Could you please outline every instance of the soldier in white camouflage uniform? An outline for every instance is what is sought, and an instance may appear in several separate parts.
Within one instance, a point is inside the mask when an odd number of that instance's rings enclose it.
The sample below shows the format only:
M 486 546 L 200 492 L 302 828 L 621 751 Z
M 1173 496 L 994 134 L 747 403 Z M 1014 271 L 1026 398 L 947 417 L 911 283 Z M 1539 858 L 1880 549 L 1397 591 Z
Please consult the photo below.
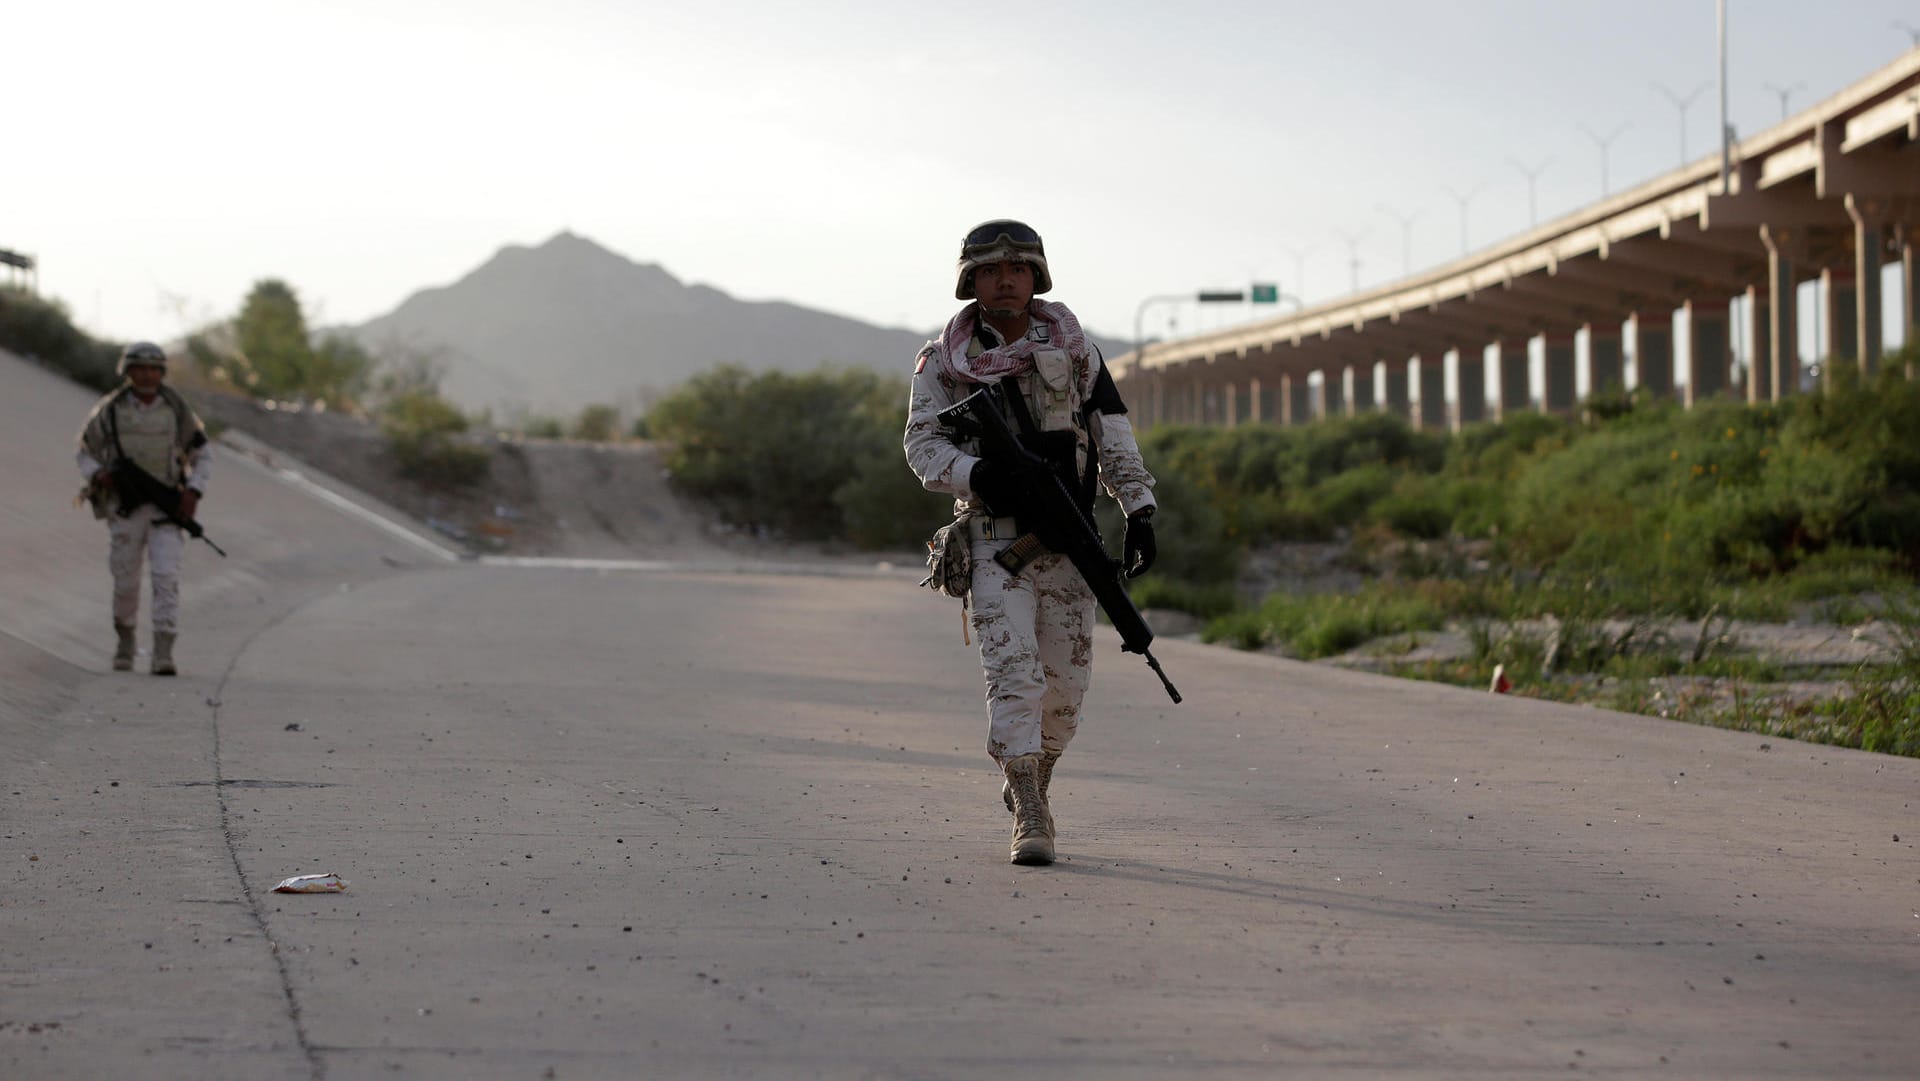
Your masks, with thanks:
M 131 670 L 135 655 L 142 561 L 151 567 L 153 643 L 151 673 L 171 677 L 177 671 L 173 655 L 179 608 L 179 573 L 184 541 L 182 530 L 150 503 L 123 509 L 113 483 L 113 466 L 123 458 L 141 467 L 164 485 L 181 489 L 180 516 L 192 521 L 209 476 L 211 458 L 204 426 L 183 398 L 164 383 L 167 357 L 156 344 L 136 341 L 123 350 L 118 369 L 127 381 L 97 401 L 81 430 L 76 462 L 89 481 L 87 491 L 96 518 L 106 519 L 110 533 L 109 562 L 114 584 L 112 611 L 118 644 L 112 662 L 115 670 Z
M 1067 556 L 1046 552 L 1013 576 L 993 558 L 1026 530 L 1007 513 L 1011 468 L 980 458 L 969 441 L 958 441 L 938 423 L 937 414 L 985 385 L 1006 381 L 1021 392 L 1040 432 L 1022 442 L 1051 463 L 1091 517 L 1096 481 L 1127 513 L 1124 561 L 1131 576 L 1143 573 L 1154 559 L 1152 478 L 1142 461 L 1125 409 L 1103 361 L 1066 305 L 1035 300 L 1052 287 L 1041 237 L 1021 221 L 995 220 L 976 227 L 964 238 L 957 270 L 956 298 L 971 301 L 917 357 L 904 444 L 909 464 L 928 490 L 955 495 L 956 516 L 967 521 L 972 558 L 971 615 L 986 680 L 989 721 L 988 752 L 1004 771 L 1003 797 L 1014 816 L 1011 862 L 1048 865 L 1055 857 L 1055 828 L 1047 794 L 1055 765 L 1075 733 L 1090 680 L 1095 599 Z

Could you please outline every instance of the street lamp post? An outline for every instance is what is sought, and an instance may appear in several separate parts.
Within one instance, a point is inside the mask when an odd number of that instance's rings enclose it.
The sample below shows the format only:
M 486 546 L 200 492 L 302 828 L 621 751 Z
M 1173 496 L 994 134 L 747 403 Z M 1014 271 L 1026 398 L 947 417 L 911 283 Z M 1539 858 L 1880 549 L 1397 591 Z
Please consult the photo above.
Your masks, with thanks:
M 1580 129 L 1592 139 L 1599 149 L 1600 154 L 1602 194 L 1603 198 L 1610 194 L 1610 185 L 1608 175 L 1608 151 L 1611 143 L 1631 125 L 1624 122 L 1603 138 L 1585 124 L 1579 124 Z
M 1194 293 L 1149 296 L 1140 303 L 1136 311 L 1134 358 L 1136 365 L 1144 355 L 1144 313 L 1149 306 L 1156 303 L 1181 303 L 1185 302 L 1212 303 L 1263 303 L 1276 302 L 1284 296 L 1274 284 L 1255 284 L 1250 290 L 1201 290 Z M 1298 307 L 1298 298 L 1286 297 L 1295 301 Z
M 1135 343 L 1134 363 L 1137 367 L 1143 358 L 1145 345 L 1143 323 L 1144 313 L 1148 306 L 1157 303 L 1176 303 L 1190 300 L 1191 294 L 1152 295 L 1142 301 L 1136 310 Z
M 1305 295 L 1303 270 L 1305 257 L 1313 251 L 1313 247 L 1310 245 L 1302 248 L 1291 248 L 1281 249 L 1292 258 L 1296 272 L 1292 283 L 1297 294 L 1301 296 Z M 1298 302 L 1299 296 L 1293 298 Z
M 1350 292 L 1357 294 L 1359 290 L 1359 271 L 1361 263 L 1358 254 L 1358 242 L 1367 235 L 1366 229 L 1355 232 L 1335 230 L 1336 234 L 1346 243 L 1349 251 L 1350 279 Z
M 1712 83 L 1702 83 L 1684 97 L 1677 94 L 1662 83 L 1655 82 L 1650 84 L 1675 106 L 1679 114 L 1679 135 L 1680 163 L 1683 168 L 1687 161 L 1686 140 L 1686 113 L 1693 102 L 1705 91 L 1711 88 Z
M 1377 209 L 1400 223 L 1402 228 L 1403 250 L 1403 278 L 1411 275 L 1410 251 L 1411 224 L 1419 217 L 1419 210 L 1409 214 L 1403 214 L 1384 204 L 1377 204 Z
M 1806 89 L 1806 83 L 1798 82 L 1792 85 L 1784 87 L 1773 83 L 1764 84 L 1766 89 L 1778 95 L 1780 99 L 1781 115 L 1781 120 L 1785 121 L 1789 115 L 1788 99 L 1794 92 Z
M 1469 251 L 1468 230 L 1468 207 L 1470 202 L 1482 189 L 1485 185 L 1477 185 L 1464 195 L 1450 186 L 1442 185 L 1443 189 L 1458 203 L 1460 217 L 1460 232 L 1461 252 L 1463 256 Z
M 1536 179 L 1552 161 L 1552 157 L 1548 157 L 1531 169 L 1517 159 L 1509 158 L 1511 164 L 1527 178 L 1529 198 L 1529 229 L 1537 226 L 1536 197 Z

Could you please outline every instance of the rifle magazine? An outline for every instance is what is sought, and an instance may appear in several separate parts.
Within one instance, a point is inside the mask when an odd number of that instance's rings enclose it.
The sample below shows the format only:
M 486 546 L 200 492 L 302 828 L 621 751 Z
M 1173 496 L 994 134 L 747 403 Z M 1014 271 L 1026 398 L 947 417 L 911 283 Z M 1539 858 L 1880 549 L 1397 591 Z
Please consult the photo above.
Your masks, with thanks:
M 1035 533 L 1026 533 L 994 557 L 996 562 L 1011 575 L 1017 576 L 1036 558 L 1046 553 L 1048 550 Z

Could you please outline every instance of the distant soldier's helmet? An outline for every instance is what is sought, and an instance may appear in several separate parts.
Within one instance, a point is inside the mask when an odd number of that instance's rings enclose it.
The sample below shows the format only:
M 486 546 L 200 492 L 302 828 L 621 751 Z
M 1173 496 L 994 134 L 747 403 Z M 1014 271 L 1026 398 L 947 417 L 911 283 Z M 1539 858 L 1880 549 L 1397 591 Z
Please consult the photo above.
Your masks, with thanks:
M 150 342 L 139 341 L 128 344 L 121 352 L 117 368 L 118 374 L 124 376 L 130 367 L 136 365 L 152 365 L 164 368 L 167 363 L 166 353 L 157 345 Z
M 957 266 L 956 299 L 966 300 L 975 299 L 973 272 L 981 266 L 996 262 L 1017 261 L 1025 262 L 1033 266 L 1035 295 L 1049 292 L 1052 283 L 1041 237 L 1034 229 L 1022 222 L 1010 219 L 998 219 L 981 223 L 969 231 L 964 238 Z

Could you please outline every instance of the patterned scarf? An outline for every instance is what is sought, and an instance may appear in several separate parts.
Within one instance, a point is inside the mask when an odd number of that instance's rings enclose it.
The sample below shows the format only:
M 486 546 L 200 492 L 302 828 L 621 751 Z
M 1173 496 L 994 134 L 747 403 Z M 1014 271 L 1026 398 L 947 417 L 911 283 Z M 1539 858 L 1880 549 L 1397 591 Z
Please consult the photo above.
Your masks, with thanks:
M 1076 317 L 1063 303 L 1041 301 L 1036 298 L 1029 303 L 1028 316 L 1050 327 L 1049 341 L 1036 341 L 1030 336 L 983 352 L 975 358 L 967 355 L 977 327 L 980 305 L 976 300 L 963 308 L 948 322 L 941 339 L 944 370 L 955 379 L 966 383 L 987 384 L 1006 376 L 1025 372 L 1033 367 L 1032 354 L 1044 348 L 1059 348 L 1074 356 L 1084 356 L 1088 348 L 1087 340 Z

